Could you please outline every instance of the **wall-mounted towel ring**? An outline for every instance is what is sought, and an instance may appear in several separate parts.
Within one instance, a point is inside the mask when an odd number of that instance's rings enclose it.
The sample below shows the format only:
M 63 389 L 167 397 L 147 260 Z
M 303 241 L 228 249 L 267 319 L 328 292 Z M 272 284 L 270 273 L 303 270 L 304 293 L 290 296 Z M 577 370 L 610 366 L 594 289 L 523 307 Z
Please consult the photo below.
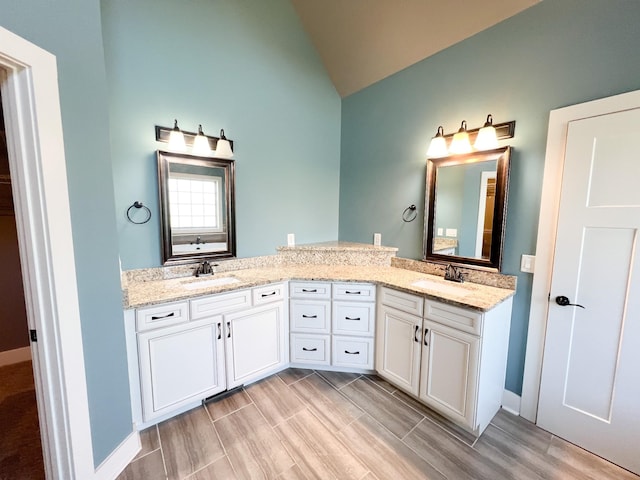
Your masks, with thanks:
M 135 201 L 127 210 L 126 215 L 128 219 L 131 223 L 138 224 L 144 224 L 148 222 L 151 218 L 152 215 L 150 209 L 142 204 L 141 202 Z M 146 210 L 147 216 L 143 221 L 135 221 L 131 218 L 130 213 L 132 208 L 140 209 L 142 208 Z
M 413 204 L 409 206 L 403 211 L 402 217 L 403 221 L 408 223 L 414 221 L 417 217 L 417 208 L 415 204 Z

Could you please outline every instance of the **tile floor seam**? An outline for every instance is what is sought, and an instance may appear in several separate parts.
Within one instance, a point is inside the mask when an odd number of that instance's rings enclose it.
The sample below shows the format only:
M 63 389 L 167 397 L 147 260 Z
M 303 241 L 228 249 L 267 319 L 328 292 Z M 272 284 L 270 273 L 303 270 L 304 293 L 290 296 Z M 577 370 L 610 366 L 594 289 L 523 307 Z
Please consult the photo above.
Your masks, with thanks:
M 266 425 L 270 427 L 272 431 L 291 459 L 295 466 L 296 462 L 293 456 L 289 452 L 285 444 L 282 440 L 278 434 L 275 429 L 276 426 L 271 425 L 259 407 L 257 403 L 255 403 L 247 391 L 247 395 L 251 398 L 254 405 L 257 411 L 264 420 Z M 267 473 L 262 466 L 263 465 L 258 464 L 263 473 L 266 479 L 268 477 Z M 279 476 L 285 472 L 280 472 Z M 289 469 L 293 467 L 290 465 Z M 285 387 L 287 387 L 285 383 Z
M 161 449 L 159 447 L 142 455 L 138 456 L 135 457 L 137 458 L 132 459 L 130 463 L 134 463 L 146 457 L 151 454 L 156 452 Z
M 288 386 L 290 386 L 301 381 L 314 374 L 315 372 L 315 370 L 310 370 L 311 373 L 308 374 L 303 377 L 297 379 L 289 384 L 286 384 L 286 382 L 284 383 Z M 277 374 L 279 377 L 279 373 L 283 372 L 282 371 Z M 280 376 L 281 380 L 285 381 L 281 378 Z
M 420 425 L 426 420 L 426 417 L 422 416 L 424 417 L 412 428 L 400 439 L 404 444 L 404 439 L 409 435 Z
M 390 395 L 394 395 L 394 393 L 400 390 L 397 388 L 392 384 L 382 377 L 378 377 L 380 378 L 391 385 L 394 389 L 393 391 L 390 391 L 385 388 L 374 381 L 370 379 L 368 375 L 362 375 L 362 378 L 367 381 L 371 383 L 386 393 Z M 370 375 L 376 375 L 377 377 L 377 374 L 374 373 Z
M 252 401 L 234 410 L 229 412 L 222 416 L 214 420 L 211 416 L 212 415 L 208 412 L 210 417 L 213 423 L 228 417 L 229 416 L 238 412 L 252 405 L 255 405 L 253 401 L 252 399 Z M 208 408 L 204 408 L 208 411 Z
M 159 446 L 160 451 L 165 475 L 165 479 L 168 479 L 168 472 L 166 464 L 165 456 L 162 444 L 162 440 L 159 431 L 158 423 L 153 426 L 155 429 L 158 440 Z
M 424 456 L 414 448 L 410 445 L 403 440 L 405 439 L 400 439 L 400 442 L 419 457 L 432 467 L 432 468 L 443 476 L 443 478 L 448 479 L 447 475 L 429 461 L 429 459 Z M 418 422 L 421 423 L 423 422 Z
M 342 386 L 338 388 L 332 384 L 325 378 L 322 375 L 318 374 L 317 376 L 339 394 L 346 400 L 348 401 L 354 406 L 361 412 L 363 413 L 363 414 L 367 412 L 354 402 L 354 401 L 341 391 Z M 343 387 L 345 387 L 354 381 L 358 379 L 357 378 L 347 384 L 346 383 Z
M 215 425 L 215 422 L 212 417 L 205 404 L 201 405 L 205 410 L 213 428 L 217 438 L 221 446 L 222 450 L 224 454 L 223 456 L 211 462 L 206 466 L 198 470 L 199 471 L 214 463 L 219 460 L 226 457 L 232 470 L 236 477 L 238 476 L 236 469 L 233 464 L 220 435 Z M 251 404 L 248 404 L 228 414 L 220 418 L 225 418 L 225 417 L 234 413 Z M 191 475 L 196 474 L 193 471 Z

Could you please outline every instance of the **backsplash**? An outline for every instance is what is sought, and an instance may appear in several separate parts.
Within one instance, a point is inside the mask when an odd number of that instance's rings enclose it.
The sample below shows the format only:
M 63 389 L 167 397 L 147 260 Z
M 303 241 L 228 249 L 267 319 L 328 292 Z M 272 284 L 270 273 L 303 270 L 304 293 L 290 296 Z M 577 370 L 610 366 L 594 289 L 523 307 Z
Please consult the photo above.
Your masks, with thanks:
M 212 261 L 216 273 L 259 268 L 266 268 L 291 265 L 333 265 L 394 267 L 439 276 L 444 276 L 445 265 L 435 263 L 395 257 L 398 248 L 348 242 L 325 242 L 288 247 L 279 247 L 276 255 Z M 123 271 L 121 276 L 123 290 L 130 282 L 141 282 L 162 280 L 192 276 L 197 263 L 180 265 Z M 512 290 L 516 288 L 517 277 L 498 273 L 459 267 L 468 282 Z
M 463 267 L 459 265 L 458 270 L 464 274 L 466 281 L 473 283 L 507 289 L 515 290 L 517 285 L 517 276 L 506 275 L 496 272 L 492 272 Z M 391 266 L 433 275 L 444 276 L 446 265 L 424 261 L 394 257 L 391 262 Z

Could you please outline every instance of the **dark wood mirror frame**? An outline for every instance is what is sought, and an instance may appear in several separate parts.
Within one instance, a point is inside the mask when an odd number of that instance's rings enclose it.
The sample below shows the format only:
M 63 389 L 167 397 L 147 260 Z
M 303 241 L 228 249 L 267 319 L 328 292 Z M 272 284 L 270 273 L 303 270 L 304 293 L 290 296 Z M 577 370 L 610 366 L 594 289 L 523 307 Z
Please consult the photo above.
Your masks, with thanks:
M 461 155 L 455 155 L 446 157 L 429 159 L 427 163 L 425 205 L 424 260 L 439 263 L 459 265 L 493 271 L 501 271 L 506 221 L 509 175 L 510 167 L 511 147 L 507 147 Z M 438 168 L 442 167 L 475 163 L 496 160 L 496 189 L 491 238 L 491 246 L 489 258 L 482 258 L 463 256 L 434 253 L 434 222 L 437 204 L 436 192 L 438 179 Z
M 162 247 L 162 260 L 164 264 L 191 263 L 195 260 L 223 258 L 231 258 L 236 256 L 235 209 L 235 160 L 200 156 L 164 151 L 157 151 L 157 157 L 160 206 L 160 216 Z M 223 190 L 223 196 L 220 200 L 224 201 L 224 206 L 219 207 L 222 214 L 225 227 L 223 234 L 225 247 L 214 251 L 197 251 L 176 253 L 173 242 L 174 237 L 171 226 L 169 190 L 169 180 L 170 168 L 172 164 L 209 168 L 217 168 L 224 171 Z M 200 236 L 204 237 L 206 234 L 190 233 L 200 241 Z

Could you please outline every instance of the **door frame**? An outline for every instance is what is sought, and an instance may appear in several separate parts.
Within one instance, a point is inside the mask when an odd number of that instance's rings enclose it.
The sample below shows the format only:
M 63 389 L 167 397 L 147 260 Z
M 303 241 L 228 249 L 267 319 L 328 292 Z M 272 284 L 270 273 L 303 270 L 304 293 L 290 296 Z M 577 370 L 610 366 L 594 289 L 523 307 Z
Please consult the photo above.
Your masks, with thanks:
M 114 479 L 140 449 L 139 433 L 133 431 L 97 469 L 94 463 L 73 242 L 58 84 L 57 64 L 55 56 L 0 26 L 0 80 L 17 231 L 28 327 L 37 331 L 37 341 L 30 344 L 46 479 Z
M 638 90 L 550 111 L 537 240 L 535 271 L 533 275 L 531 302 L 525 360 L 520 412 L 521 416 L 536 423 L 537 415 L 543 356 L 554 257 L 565 150 L 568 126 L 573 121 L 623 111 L 640 108 L 640 90 Z

